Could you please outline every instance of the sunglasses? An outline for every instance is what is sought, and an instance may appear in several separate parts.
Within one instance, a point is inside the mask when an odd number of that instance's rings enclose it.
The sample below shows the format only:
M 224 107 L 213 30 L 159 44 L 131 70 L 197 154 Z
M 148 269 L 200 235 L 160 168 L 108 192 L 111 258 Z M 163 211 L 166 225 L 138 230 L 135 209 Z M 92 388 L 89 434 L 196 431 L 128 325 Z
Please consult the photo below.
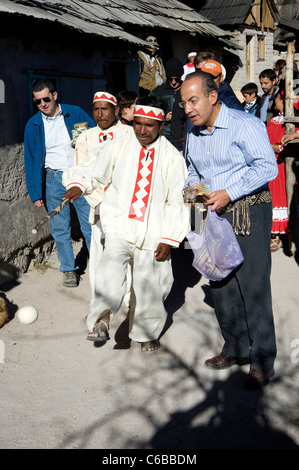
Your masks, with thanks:
M 42 101 L 46 103 L 47 103 L 51 102 L 51 98 L 49 97 L 44 97 L 46 98 L 38 99 L 33 99 L 33 100 L 36 105 L 40 105 Z

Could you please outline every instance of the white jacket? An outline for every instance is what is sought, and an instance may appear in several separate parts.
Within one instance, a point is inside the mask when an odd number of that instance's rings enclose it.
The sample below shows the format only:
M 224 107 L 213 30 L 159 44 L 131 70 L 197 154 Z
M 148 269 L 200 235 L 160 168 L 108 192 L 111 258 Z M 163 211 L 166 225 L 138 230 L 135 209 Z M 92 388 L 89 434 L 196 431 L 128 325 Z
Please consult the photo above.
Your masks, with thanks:
M 154 149 L 154 158 L 151 151 L 148 162 L 152 165 L 146 171 L 150 184 L 137 188 L 138 172 L 140 161 L 140 154 L 142 147 L 133 133 L 118 138 L 114 141 L 103 143 L 98 151 L 101 157 L 97 158 L 97 151 L 93 158 L 81 165 L 69 168 L 63 172 L 63 183 L 66 187 L 79 186 L 85 195 L 91 194 L 95 189 L 103 185 L 108 187 L 100 207 L 100 217 L 105 235 L 124 238 L 129 242 L 135 244 L 139 249 L 155 250 L 159 242 L 166 243 L 176 248 L 190 230 L 189 221 L 189 206 L 184 204 L 183 195 L 184 182 L 187 175 L 187 170 L 185 162 L 179 151 L 162 136 L 149 147 Z M 133 202 L 136 191 L 145 196 L 146 205 L 142 220 L 138 220 L 132 212 Z
M 88 160 L 97 153 L 97 156 L 100 156 L 100 149 L 104 140 L 99 136 L 104 133 L 108 142 L 128 133 L 133 133 L 133 129 L 131 126 L 125 125 L 119 121 L 115 124 L 107 129 L 103 130 L 98 126 L 91 128 L 79 135 L 76 141 L 74 164 L 77 165 L 82 164 Z M 91 224 L 95 223 L 95 207 L 102 202 L 104 195 L 104 186 L 100 186 L 89 195 L 85 195 L 85 198 L 91 207 L 89 220 Z

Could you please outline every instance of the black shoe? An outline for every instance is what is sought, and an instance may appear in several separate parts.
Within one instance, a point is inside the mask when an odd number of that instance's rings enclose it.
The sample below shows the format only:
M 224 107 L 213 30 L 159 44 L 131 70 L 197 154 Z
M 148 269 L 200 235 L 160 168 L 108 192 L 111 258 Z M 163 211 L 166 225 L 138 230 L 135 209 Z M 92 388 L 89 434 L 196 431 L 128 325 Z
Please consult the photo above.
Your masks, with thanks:
M 230 367 L 233 365 L 245 365 L 250 363 L 250 359 L 247 357 L 237 357 L 231 356 L 223 353 L 219 353 L 221 354 L 205 361 L 205 366 L 210 369 L 217 369 L 215 370 L 225 369 Z
M 257 389 L 259 388 L 267 385 L 272 377 L 274 376 L 275 372 L 273 368 L 269 370 L 250 369 L 249 373 L 244 385 L 246 389 L 250 390 Z

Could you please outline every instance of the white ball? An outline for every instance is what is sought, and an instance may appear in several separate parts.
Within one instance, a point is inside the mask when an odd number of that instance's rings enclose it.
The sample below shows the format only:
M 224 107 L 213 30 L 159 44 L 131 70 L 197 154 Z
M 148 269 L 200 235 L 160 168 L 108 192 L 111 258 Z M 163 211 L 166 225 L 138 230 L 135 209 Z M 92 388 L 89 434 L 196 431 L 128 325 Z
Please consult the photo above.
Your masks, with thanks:
M 24 306 L 18 310 L 18 320 L 23 324 L 30 324 L 36 321 L 38 317 L 38 313 L 37 309 L 33 306 Z

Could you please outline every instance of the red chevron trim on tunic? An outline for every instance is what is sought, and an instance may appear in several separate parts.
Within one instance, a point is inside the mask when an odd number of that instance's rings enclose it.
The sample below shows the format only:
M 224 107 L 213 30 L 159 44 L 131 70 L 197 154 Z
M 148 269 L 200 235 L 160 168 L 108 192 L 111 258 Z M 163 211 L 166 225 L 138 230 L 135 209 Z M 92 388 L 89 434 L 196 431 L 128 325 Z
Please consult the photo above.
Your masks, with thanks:
M 140 152 L 137 176 L 133 195 L 129 211 L 128 217 L 140 221 L 144 221 L 144 218 L 148 203 L 149 196 L 151 188 L 155 149 L 154 148 L 150 149 L 143 147 Z
M 99 143 L 103 143 L 101 142 L 108 140 L 113 140 L 114 137 L 113 132 L 109 132 L 107 133 L 101 132 L 99 135 Z

